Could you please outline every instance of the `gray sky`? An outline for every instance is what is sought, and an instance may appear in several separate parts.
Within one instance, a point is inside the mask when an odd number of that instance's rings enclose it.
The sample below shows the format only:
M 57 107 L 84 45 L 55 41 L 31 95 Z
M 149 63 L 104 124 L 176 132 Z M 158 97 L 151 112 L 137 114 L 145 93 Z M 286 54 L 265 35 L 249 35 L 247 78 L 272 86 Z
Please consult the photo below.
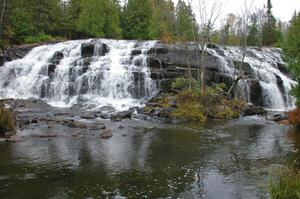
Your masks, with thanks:
M 278 18 L 283 21 L 289 21 L 295 10 L 300 11 L 300 0 L 272 0 L 273 8 L 273 14 L 274 14 L 276 18 Z M 229 13 L 239 14 L 243 4 L 244 0 L 219 0 L 223 6 L 222 12 L 224 16 Z M 262 8 L 265 3 L 266 5 L 267 1 L 268 0 L 253 0 L 254 2 L 253 8 L 254 7 Z M 197 2 L 199 0 L 189 0 L 193 3 Z M 245 0 L 249 5 L 252 0 Z M 179 0 L 173 0 L 176 4 Z M 211 0 L 207 0 L 205 1 L 211 2 Z M 188 2 L 188 0 L 185 1 Z

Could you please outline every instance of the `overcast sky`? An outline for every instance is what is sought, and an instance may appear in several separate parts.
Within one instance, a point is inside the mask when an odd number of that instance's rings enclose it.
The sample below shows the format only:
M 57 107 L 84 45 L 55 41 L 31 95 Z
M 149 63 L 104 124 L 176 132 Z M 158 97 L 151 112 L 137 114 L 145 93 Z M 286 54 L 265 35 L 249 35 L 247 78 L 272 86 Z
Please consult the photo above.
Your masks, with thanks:
M 289 21 L 295 10 L 300 11 L 300 0 L 272 0 L 273 8 L 273 14 L 274 14 L 276 18 L 278 18 L 283 21 Z M 219 0 L 223 6 L 223 10 L 222 12 L 224 16 L 229 13 L 232 13 L 236 14 L 240 13 L 244 0 Z M 254 3 L 253 7 L 257 7 L 262 8 L 267 2 L 267 0 L 252 0 L 254 1 Z M 197 2 L 199 0 L 189 0 L 193 3 Z M 245 0 L 249 3 L 253 1 L 251 0 Z M 179 0 L 173 0 L 176 4 Z M 207 0 L 206 1 L 210 2 L 213 0 Z M 188 2 L 188 0 L 185 1 Z

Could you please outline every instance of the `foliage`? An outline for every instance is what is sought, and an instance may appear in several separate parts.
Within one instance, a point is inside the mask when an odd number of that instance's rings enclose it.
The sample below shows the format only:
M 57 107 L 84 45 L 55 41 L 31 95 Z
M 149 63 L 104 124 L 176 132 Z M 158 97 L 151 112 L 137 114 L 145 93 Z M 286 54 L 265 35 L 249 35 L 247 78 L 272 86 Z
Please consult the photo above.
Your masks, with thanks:
M 14 112 L 8 109 L 1 107 L 0 108 L 0 133 L 4 134 L 6 132 L 10 131 L 14 131 L 15 129 L 15 117 Z
M 207 87 L 201 92 L 197 83 L 192 80 L 188 80 L 183 78 L 179 78 L 172 85 L 174 89 L 184 90 L 177 95 L 177 104 L 178 108 L 175 110 L 174 115 L 176 117 L 183 118 L 194 121 L 204 121 L 208 118 L 219 119 L 227 119 L 238 118 L 241 112 L 245 105 L 245 103 L 237 99 L 231 100 L 227 99 L 224 92 L 225 88 L 225 84 L 217 84 L 212 87 Z M 193 82 L 192 87 L 188 84 Z
M 297 109 L 287 112 L 289 123 L 295 127 L 300 127 L 300 108 L 295 108 Z
M 46 35 L 45 33 L 41 33 L 35 36 L 30 36 L 26 37 L 24 41 L 27 43 L 31 44 L 32 43 L 36 43 L 45 42 L 54 41 L 58 39 L 56 38 L 55 38 L 49 35 Z
M 187 90 L 182 92 L 177 95 L 177 104 L 178 108 L 174 111 L 173 116 L 186 119 L 190 121 L 201 122 L 206 120 L 207 119 L 204 113 L 203 107 L 199 102 L 199 93 L 196 92 L 192 90 Z
M 178 79 L 174 79 L 176 80 L 172 82 L 172 89 L 177 90 L 195 89 L 199 88 L 199 84 L 196 80 L 192 79 L 182 78 L 176 78 Z
M 198 26 L 193 13 L 191 6 L 186 4 L 183 0 L 179 0 L 179 1 L 176 8 L 176 26 L 175 24 L 176 30 L 176 34 L 177 40 L 182 41 L 193 41 L 196 39 L 196 35 L 198 31 Z
M 272 199 L 299 199 L 300 197 L 300 173 L 295 172 L 291 170 L 287 173 L 280 174 L 280 175 L 271 180 L 270 184 L 269 185 L 269 189 L 271 196 Z
M 278 40 L 276 30 L 276 20 L 272 12 L 272 4 L 271 0 L 267 0 L 267 10 L 265 22 L 263 25 L 263 45 L 267 46 L 274 45 L 277 41 Z
M 283 51 L 285 55 L 290 70 L 294 75 L 295 76 L 298 83 L 293 89 L 292 93 L 296 98 L 296 103 L 297 107 L 300 107 L 300 56 L 300 14 L 299 14 L 295 16 L 294 16 L 289 28 L 286 39 L 283 46 Z
M 128 4 L 124 7 L 124 11 L 122 17 L 122 21 L 121 26 L 123 30 L 123 37 L 127 39 L 148 39 L 149 37 L 149 32 L 151 13 L 150 3 L 149 0 L 128 0 Z

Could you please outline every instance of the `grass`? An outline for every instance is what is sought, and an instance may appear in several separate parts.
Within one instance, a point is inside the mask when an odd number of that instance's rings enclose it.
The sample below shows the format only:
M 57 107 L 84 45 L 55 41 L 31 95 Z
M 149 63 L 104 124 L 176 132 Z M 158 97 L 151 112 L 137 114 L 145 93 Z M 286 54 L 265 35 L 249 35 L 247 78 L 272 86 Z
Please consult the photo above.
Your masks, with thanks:
M 7 132 L 11 131 L 15 131 L 15 115 L 13 111 L 2 107 L 0 109 L 0 134 L 4 135 Z

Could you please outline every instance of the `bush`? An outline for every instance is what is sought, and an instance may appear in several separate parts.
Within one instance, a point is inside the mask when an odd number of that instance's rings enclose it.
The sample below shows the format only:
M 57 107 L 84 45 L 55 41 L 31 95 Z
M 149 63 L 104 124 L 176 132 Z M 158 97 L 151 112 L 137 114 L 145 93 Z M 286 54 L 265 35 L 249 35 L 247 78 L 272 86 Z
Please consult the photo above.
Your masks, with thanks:
M 300 129 L 300 108 L 297 108 L 292 111 L 287 112 L 289 123 L 298 129 Z
M 0 109 L 0 134 L 4 135 L 5 132 L 11 131 L 15 131 L 15 115 L 13 111 L 2 107 Z
M 205 121 L 206 119 L 206 117 L 204 113 L 202 105 L 199 102 L 199 93 L 195 92 L 191 90 L 187 90 L 180 93 L 177 96 L 177 104 L 178 108 L 174 111 L 173 116 L 175 117 L 182 118 L 197 122 Z
M 197 90 L 188 89 L 182 92 L 177 95 L 177 108 L 173 115 L 177 117 L 188 119 L 194 121 L 204 121 L 208 118 L 217 119 L 229 119 L 238 118 L 245 105 L 245 103 L 237 99 L 232 100 L 228 100 L 224 94 L 225 86 L 224 84 L 218 84 L 212 87 L 207 88 L 201 93 L 199 89 Z M 178 85 L 179 81 L 181 83 L 183 82 L 177 80 L 176 84 Z M 181 84 L 179 85 L 185 85 Z
M 46 42 L 53 41 L 54 41 L 58 38 L 55 38 L 49 35 L 46 35 L 45 33 L 41 33 L 35 36 L 30 36 L 25 38 L 25 43 L 30 43 L 28 44 L 35 43 Z
M 295 172 L 291 170 L 287 173 L 280 174 L 280 175 L 271 180 L 270 184 L 269 185 L 269 189 L 271 196 L 271 198 L 276 199 L 299 199 L 300 197 L 300 174 Z
M 172 89 L 177 90 L 182 90 L 193 89 L 197 89 L 199 88 L 199 84 L 196 80 L 192 79 L 182 78 L 177 78 L 172 84 Z

